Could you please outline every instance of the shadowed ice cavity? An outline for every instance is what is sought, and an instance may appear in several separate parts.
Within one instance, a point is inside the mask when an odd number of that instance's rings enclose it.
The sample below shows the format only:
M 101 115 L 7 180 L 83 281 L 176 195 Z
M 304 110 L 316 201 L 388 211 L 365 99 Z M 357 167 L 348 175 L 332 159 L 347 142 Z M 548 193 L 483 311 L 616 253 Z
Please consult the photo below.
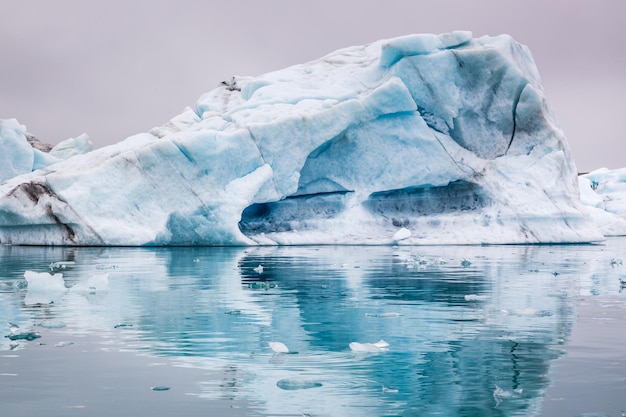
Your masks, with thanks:
M 285 247 L 133 249 L 51 248 L 0 248 L 1 268 L 0 313 L 23 328 L 45 321 L 64 322 L 61 333 L 106 336 L 114 342 L 109 349 L 138 349 L 151 355 L 170 357 L 187 366 L 223 370 L 229 381 L 203 381 L 194 395 L 209 399 L 223 398 L 247 400 L 265 414 L 336 414 L 341 409 L 352 415 L 383 415 L 393 409 L 397 415 L 533 415 L 541 405 L 551 363 L 560 354 L 559 345 L 566 344 L 575 315 L 575 297 L 582 293 L 610 291 L 618 293 L 618 269 L 610 264 L 621 248 L 586 246 L 419 247 Z M 23 278 L 24 270 L 45 271 L 52 262 L 71 261 L 76 263 L 62 272 L 69 291 L 52 305 L 32 306 L 22 304 L 28 290 L 12 285 Z M 105 294 L 90 294 L 70 289 L 104 270 L 109 274 L 109 288 Z M 389 344 L 388 351 L 357 356 L 349 349 L 349 343 L 374 343 L 382 339 Z M 268 344 L 277 340 L 299 354 L 276 356 Z M 613 276 L 616 289 L 598 277 Z M 0 341 L 0 350 L 8 349 L 8 338 Z
M 363 202 L 363 206 L 371 213 L 380 218 L 390 221 L 393 226 L 406 228 L 411 222 L 411 218 L 446 213 L 477 210 L 489 204 L 490 199 L 479 185 L 459 179 L 444 186 L 424 186 L 377 192 L 371 193 L 368 199 Z M 308 195 L 295 196 L 276 202 L 254 204 L 244 209 L 239 226 L 241 231 L 247 235 L 297 230 L 308 226 L 312 221 L 337 217 L 346 207 L 351 192 L 338 191 Z

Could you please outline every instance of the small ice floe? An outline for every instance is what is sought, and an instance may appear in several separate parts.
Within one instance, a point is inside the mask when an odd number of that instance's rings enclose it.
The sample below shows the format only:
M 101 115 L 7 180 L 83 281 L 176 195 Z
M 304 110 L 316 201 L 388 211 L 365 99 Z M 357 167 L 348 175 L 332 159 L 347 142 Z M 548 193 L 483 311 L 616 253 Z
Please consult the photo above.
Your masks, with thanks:
M 268 344 L 272 350 L 276 353 L 290 353 L 289 349 L 288 348 L 284 343 L 280 342 L 272 341 L 274 342 L 269 342 Z
M 374 343 L 367 343 L 351 342 L 349 345 L 350 349 L 354 352 L 371 353 L 375 353 L 384 352 L 388 351 L 389 344 L 382 339 L 378 342 Z
M 467 267 L 471 266 L 472 262 L 467 259 L 464 258 L 461 262 L 461 266 L 463 267 Z
M 622 259 L 616 258 L 612 258 L 610 261 L 610 265 L 613 267 L 615 267 L 623 265 L 623 263 Z
M 10 334 L 5 336 L 7 338 L 12 341 L 21 340 L 31 341 L 41 337 L 38 333 L 31 331 L 20 331 L 20 326 L 16 324 L 11 322 L 6 322 L 10 332 Z M 17 346 L 16 346 L 10 350 L 14 350 Z
M 385 393 L 391 394 L 395 394 L 399 393 L 399 390 L 397 389 L 387 388 L 389 387 L 382 386 L 382 392 Z
M 364 314 L 368 317 L 389 318 L 393 318 L 400 317 L 402 314 L 394 312 L 384 312 L 382 313 L 366 313 Z
M 404 227 L 395 232 L 392 238 L 393 242 L 398 242 L 406 239 L 412 236 L 412 232 Z
M 69 346 L 74 344 L 74 342 L 68 341 L 62 341 L 57 343 L 53 346 L 58 347 L 64 347 Z
M 497 385 L 496 385 L 493 393 L 493 397 L 496 402 L 496 407 L 505 399 L 521 396 L 523 392 L 523 388 L 512 389 L 514 390 L 508 391 L 503 389 Z
M 298 390 L 315 388 L 320 387 L 324 385 L 320 382 L 312 380 L 300 379 L 281 379 L 276 384 L 278 388 L 285 390 Z
M 12 333 L 6 336 L 5 337 L 12 341 L 20 340 L 24 340 L 29 341 L 35 340 L 41 337 L 42 336 L 38 333 L 30 331 L 26 331 L 24 332 L 16 333 Z
M 262 274 L 264 270 L 264 268 L 260 263 L 257 267 L 253 268 L 254 269 L 252 270 L 258 274 Z
M 467 301 L 483 301 L 489 299 L 489 296 L 485 295 L 469 294 L 468 294 L 464 296 L 464 299 Z
M 25 305 L 46 304 L 54 303 L 57 299 L 61 299 L 67 290 L 62 273 L 50 274 L 46 272 L 41 273 L 33 271 L 25 271 L 24 276 L 27 283 L 27 290 L 28 292 L 24 300 Z
M 30 291 L 65 291 L 66 289 L 62 273 L 51 274 L 46 272 L 41 273 L 33 271 L 25 271 L 24 276 L 28 284 L 27 288 Z

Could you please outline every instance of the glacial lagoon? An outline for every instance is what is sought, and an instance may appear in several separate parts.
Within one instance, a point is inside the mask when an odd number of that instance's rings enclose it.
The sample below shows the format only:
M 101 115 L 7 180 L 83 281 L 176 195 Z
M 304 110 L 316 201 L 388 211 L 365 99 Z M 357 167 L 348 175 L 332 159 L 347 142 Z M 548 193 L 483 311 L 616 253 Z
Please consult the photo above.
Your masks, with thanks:
M 0 247 L 0 405 L 3 416 L 107 416 L 118 415 L 183 416 L 618 416 L 626 409 L 626 238 L 613 238 L 600 245 L 378 247 L 350 246 L 211 248 L 136 248 Z

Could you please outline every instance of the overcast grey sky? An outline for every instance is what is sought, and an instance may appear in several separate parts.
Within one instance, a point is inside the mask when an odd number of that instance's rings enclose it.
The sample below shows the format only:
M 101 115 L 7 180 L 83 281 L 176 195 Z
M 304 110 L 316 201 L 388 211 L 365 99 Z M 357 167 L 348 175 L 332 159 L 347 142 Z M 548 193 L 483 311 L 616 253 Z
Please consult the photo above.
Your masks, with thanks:
M 509 34 L 532 50 L 549 100 L 568 139 L 579 171 L 587 171 L 601 167 L 618 168 L 626 166 L 626 139 L 623 127 L 626 91 L 626 0 L 475 0 L 401 1 L 343 0 L 175 0 L 58 0 L 54 1 L 0 0 L 1 19 L 0 28 L 0 118 L 16 118 L 41 140 L 52 143 L 86 132 L 98 148 L 162 124 L 232 75 L 257 75 L 317 58 L 339 48 L 412 33 L 438 33 L 456 30 L 471 30 L 475 36 Z

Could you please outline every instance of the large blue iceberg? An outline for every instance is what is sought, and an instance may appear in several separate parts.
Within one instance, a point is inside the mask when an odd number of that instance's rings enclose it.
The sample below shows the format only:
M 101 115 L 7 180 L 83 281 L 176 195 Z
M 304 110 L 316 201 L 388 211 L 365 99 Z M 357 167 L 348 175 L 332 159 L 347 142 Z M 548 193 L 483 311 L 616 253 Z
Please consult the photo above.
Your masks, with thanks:
M 59 245 L 255 245 L 324 244 L 446 244 L 588 242 L 604 239 L 580 201 L 576 168 L 564 136 L 546 102 L 536 67 L 528 49 L 507 36 L 473 38 L 467 31 L 438 35 L 412 35 L 339 50 L 320 59 L 257 77 L 234 77 L 201 97 L 194 108 L 188 108 L 166 124 L 107 147 L 88 152 L 11 179 L 0 185 L 0 243 Z

